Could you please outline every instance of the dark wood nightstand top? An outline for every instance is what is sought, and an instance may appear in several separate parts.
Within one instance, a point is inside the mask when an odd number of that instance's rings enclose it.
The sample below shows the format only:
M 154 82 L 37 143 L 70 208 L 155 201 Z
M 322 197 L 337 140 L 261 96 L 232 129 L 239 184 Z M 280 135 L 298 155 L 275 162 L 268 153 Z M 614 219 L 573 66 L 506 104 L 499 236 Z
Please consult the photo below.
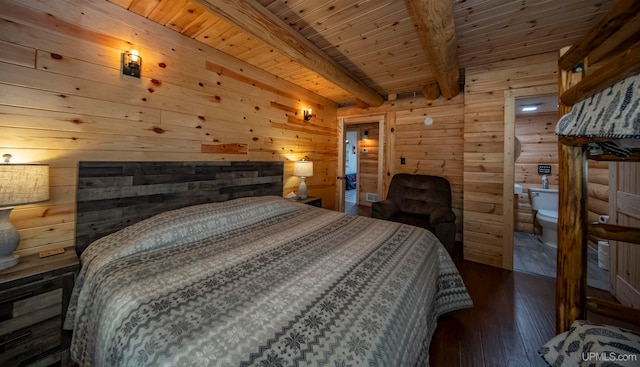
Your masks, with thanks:
M 290 200 L 297 202 L 314 206 L 318 207 L 322 206 L 321 202 L 322 198 L 320 197 L 315 197 L 309 196 L 305 199 L 295 198 L 291 198 Z
M 38 254 L 34 254 L 20 257 L 19 262 L 16 266 L 6 269 L 0 270 L 0 290 L 26 284 L 71 272 L 76 272 L 80 266 L 79 261 L 74 248 L 66 248 L 64 253 L 42 258 L 40 258 Z

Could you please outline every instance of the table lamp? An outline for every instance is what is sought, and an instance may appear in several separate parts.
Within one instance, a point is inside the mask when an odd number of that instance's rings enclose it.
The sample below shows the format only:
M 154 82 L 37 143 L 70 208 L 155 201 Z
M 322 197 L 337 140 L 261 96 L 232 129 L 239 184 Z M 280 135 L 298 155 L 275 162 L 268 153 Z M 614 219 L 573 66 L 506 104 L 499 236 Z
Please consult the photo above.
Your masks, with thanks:
M 313 177 L 313 162 L 304 160 L 299 161 L 294 161 L 294 170 L 293 175 L 300 178 L 299 191 L 299 199 L 306 199 L 307 197 L 306 193 L 307 191 L 305 180 L 308 177 Z
M 49 166 L 45 164 L 9 164 L 11 154 L 3 155 L 4 163 L 0 163 L 0 270 L 11 267 L 17 264 L 19 260 L 17 255 L 13 255 L 13 251 L 18 247 L 20 240 L 20 236 L 18 231 L 11 223 L 9 219 L 13 206 L 30 204 L 45 201 L 49 199 Z

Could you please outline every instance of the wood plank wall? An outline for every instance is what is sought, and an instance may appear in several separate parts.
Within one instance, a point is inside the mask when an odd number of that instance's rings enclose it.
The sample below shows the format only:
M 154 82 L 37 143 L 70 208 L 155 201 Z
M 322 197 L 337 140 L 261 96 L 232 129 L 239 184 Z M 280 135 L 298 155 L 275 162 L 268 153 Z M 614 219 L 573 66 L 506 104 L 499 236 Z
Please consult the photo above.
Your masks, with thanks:
M 518 196 L 516 204 L 514 230 L 523 232 L 534 233 L 534 222 L 527 188 L 531 187 L 540 188 L 542 176 L 537 169 L 539 164 L 550 165 L 552 174 L 547 175 L 550 189 L 558 189 L 558 140 L 555 129 L 558 119 L 558 112 L 552 113 L 542 113 L 527 115 L 516 115 L 515 124 L 515 136 L 520 142 L 520 155 L 516 151 L 515 172 L 515 182 L 523 186 L 523 194 Z
M 10 220 L 20 231 L 22 240 L 18 251 L 21 255 L 74 245 L 76 176 L 78 161 L 106 160 L 123 161 L 285 161 L 284 195 L 297 188 L 298 179 L 292 176 L 292 161 L 306 157 L 314 162 L 314 176 L 307 181 L 310 195 L 321 196 L 324 208 L 335 207 L 337 143 L 336 105 L 332 102 L 253 67 L 108 2 L 93 0 L 30 1 L 26 0 L 0 0 L 0 154 L 11 153 L 15 163 L 35 162 L 51 164 L 51 199 L 46 203 L 15 208 Z M 121 54 L 134 47 L 139 51 L 143 60 L 141 79 L 120 75 Z M 310 122 L 303 122 L 301 110 L 312 106 L 314 115 Z
M 503 268 L 503 253 L 507 246 L 514 246 L 504 239 L 503 193 L 504 167 L 504 91 L 511 89 L 557 86 L 558 77 L 557 72 L 557 53 L 550 53 L 465 69 L 464 140 L 464 255 L 466 259 Z
M 383 185 L 385 195 L 391 179 L 396 173 L 426 174 L 442 176 L 448 179 L 452 187 L 452 206 L 457 217 L 456 222 L 458 227 L 457 240 L 462 240 L 463 213 L 462 209 L 463 187 L 463 146 L 464 96 L 461 94 L 450 100 L 443 97 L 433 101 L 428 101 L 420 96 L 387 102 L 381 107 L 364 110 L 356 107 L 342 108 L 338 109 L 338 116 L 348 118 L 363 118 L 367 116 L 385 116 L 384 166 Z M 424 124 L 425 117 L 431 117 L 434 122 L 429 126 Z M 405 165 L 400 164 L 400 158 L 405 158 Z

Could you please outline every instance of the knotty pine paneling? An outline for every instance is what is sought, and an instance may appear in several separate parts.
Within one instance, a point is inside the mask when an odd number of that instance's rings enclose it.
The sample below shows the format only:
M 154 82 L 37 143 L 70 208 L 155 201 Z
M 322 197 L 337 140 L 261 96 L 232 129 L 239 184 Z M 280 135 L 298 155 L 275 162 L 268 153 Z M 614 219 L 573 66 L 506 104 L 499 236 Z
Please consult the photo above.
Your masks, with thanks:
M 365 110 L 353 107 L 338 109 L 338 116 L 348 118 L 385 115 L 384 153 L 382 152 L 384 159 L 383 190 L 386 194 L 391 178 L 398 173 L 424 174 L 442 176 L 450 180 L 452 191 L 452 205 L 458 228 L 456 239 L 462 241 L 463 213 L 463 148 L 464 96 L 461 94 L 450 100 L 442 97 L 433 101 L 428 101 L 421 96 L 405 98 L 391 102 L 387 101 L 383 106 Z M 424 123 L 426 117 L 433 118 L 433 124 L 429 126 Z M 405 158 L 405 165 L 400 164 L 400 158 Z
M 334 208 L 337 149 L 336 104 L 324 98 L 265 72 L 106 1 L 72 0 L 37 2 L 22 0 L 2 0 L 0 19 L 0 143 L 0 152 L 13 154 L 15 163 L 28 162 L 48 163 L 51 168 L 51 198 L 46 203 L 17 207 L 10 218 L 23 237 L 17 253 L 24 255 L 50 249 L 74 245 L 75 207 L 78 161 L 284 161 L 284 194 L 297 189 L 298 179 L 292 176 L 293 162 L 304 157 L 314 162 L 315 175 L 307 180 L 309 194 L 322 197 L 323 207 Z M 135 47 L 143 58 L 141 79 L 120 75 L 120 54 Z M 301 110 L 309 107 L 313 108 L 313 118 L 308 122 L 302 121 Z
M 520 143 L 520 152 L 515 151 L 515 183 L 523 185 L 523 194 L 518 196 L 514 213 L 515 219 L 514 230 L 523 232 L 534 233 L 534 221 L 527 189 L 531 187 L 541 188 L 542 175 L 538 174 L 538 164 L 551 165 L 551 174 L 547 175 L 550 189 L 558 189 L 558 139 L 555 133 L 555 126 L 558 120 L 557 112 L 552 113 L 544 113 L 521 115 L 516 115 L 515 122 L 515 135 Z
M 466 69 L 465 74 L 464 141 L 464 218 L 463 238 L 465 259 L 479 262 L 503 268 L 503 256 L 506 246 L 513 246 L 513 243 L 505 243 L 503 232 L 504 224 L 503 192 L 504 172 L 504 91 L 510 89 L 540 87 L 557 85 L 557 52 L 490 64 Z

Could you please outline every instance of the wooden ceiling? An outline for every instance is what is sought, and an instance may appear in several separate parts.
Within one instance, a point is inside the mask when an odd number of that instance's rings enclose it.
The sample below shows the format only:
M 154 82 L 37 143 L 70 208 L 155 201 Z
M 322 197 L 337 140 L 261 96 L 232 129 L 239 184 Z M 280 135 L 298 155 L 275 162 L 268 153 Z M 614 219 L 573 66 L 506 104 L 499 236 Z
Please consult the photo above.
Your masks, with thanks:
M 424 89 L 438 84 L 446 97 L 456 70 L 524 56 L 556 51 L 576 41 L 614 4 L 614 0 L 363 0 L 107 0 L 131 11 L 208 45 L 343 105 L 355 104 L 378 105 L 384 100 L 406 95 L 422 94 Z

